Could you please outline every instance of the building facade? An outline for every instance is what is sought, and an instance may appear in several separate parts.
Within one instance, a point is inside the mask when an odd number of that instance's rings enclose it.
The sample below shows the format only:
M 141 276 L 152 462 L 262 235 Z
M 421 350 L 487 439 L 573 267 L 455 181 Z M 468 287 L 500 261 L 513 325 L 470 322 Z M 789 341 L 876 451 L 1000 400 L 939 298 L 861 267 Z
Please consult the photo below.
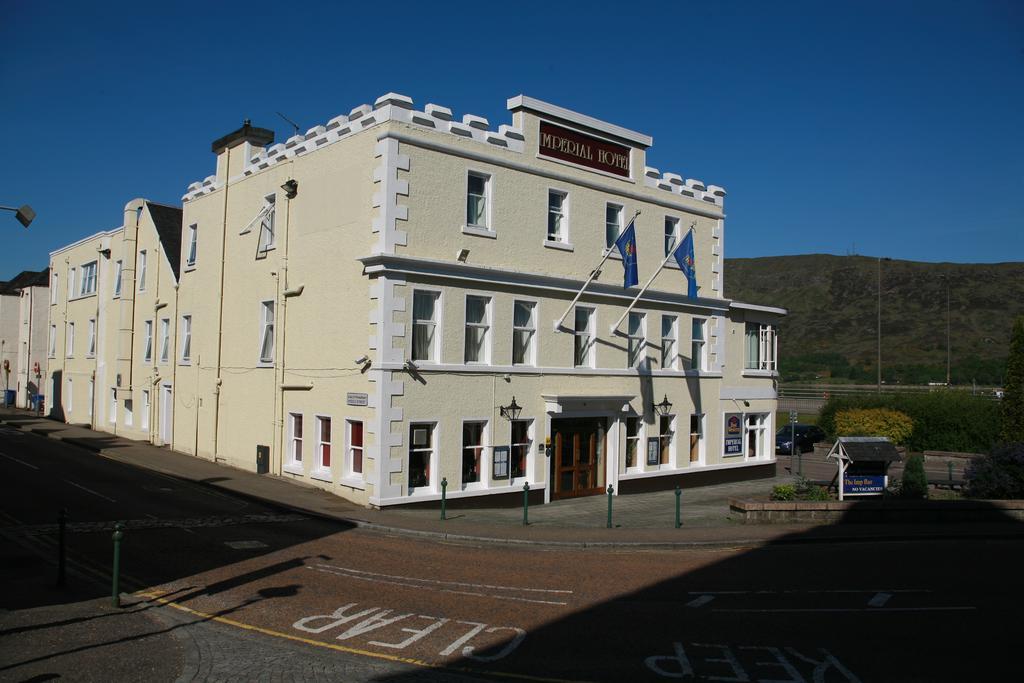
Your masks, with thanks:
M 390 93 L 276 145 L 271 131 L 248 125 L 214 142 L 215 173 L 187 189 L 181 210 L 177 268 L 158 229 L 138 229 L 134 244 L 123 228 L 90 238 L 93 258 L 102 240 L 120 241 L 122 288 L 135 281 L 130 319 L 123 298 L 117 315 L 96 313 L 98 329 L 117 338 L 94 368 L 108 392 L 131 376 L 115 408 L 137 414 L 146 390 L 147 432 L 134 417 L 129 434 L 208 459 L 294 477 L 366 505 L 388 506 L 447 498 L 516 495 L 528 484 L 536 500 L 629 491 L 772 474 L 774 470 L 775 323 L 785 310 L 732 301 L 724 295 L 724 189 L 646 166 L 651 137 L 522 95 L 507 101 L 512 123 L 492 131 L 487 120 L 428 103 L 421 111 L 405 96 Z M 633 222 L 640 281 L 650 288 L 623 288 L 615 240 Z M 671 253 L 692 229 L 698 296 L 693 299 Z M 173 291 L 149 292 L 139 286 L 142 252 Z M 90 251 L 84 243 L 54 253 L 50 265 L 83 268 Z M 89 314 L 77 310 L 63 321 L 79 327 Z M 156 339 L 161 352 L 147 356 L 146 339 Z M 71 375 L 85 371 L 65 362 Z
M 30 407 L 36 395 L 40 393 L 39 384 L 46 371 L 46 337 L 48 306 L 48 269 L 41 271 L 23 271 L 9 282 L 0 284 L 0 368 L 4 389 L 15 392 L 15 406 L 23 408 Z

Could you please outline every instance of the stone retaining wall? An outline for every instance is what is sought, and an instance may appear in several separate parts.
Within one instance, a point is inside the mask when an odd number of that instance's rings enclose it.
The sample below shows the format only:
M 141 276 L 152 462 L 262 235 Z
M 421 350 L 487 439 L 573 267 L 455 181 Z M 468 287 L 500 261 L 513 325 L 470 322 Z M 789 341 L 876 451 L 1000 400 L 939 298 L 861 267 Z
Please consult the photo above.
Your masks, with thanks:
M 911 501 L 907 500 L 871 500 L 814 502 L 806 501 L 751 501 L 732 499 L 730 503 L 731 516 L 746 524 L 779 523 L 932 523 L 1024 521 L 1024 500 Z

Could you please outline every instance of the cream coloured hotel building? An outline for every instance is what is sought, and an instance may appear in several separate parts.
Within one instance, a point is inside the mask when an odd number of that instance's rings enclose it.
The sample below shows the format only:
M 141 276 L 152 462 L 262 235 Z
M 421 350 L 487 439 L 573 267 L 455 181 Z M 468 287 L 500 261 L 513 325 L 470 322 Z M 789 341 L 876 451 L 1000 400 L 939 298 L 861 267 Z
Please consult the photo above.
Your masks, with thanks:
M 419 110 L 408 97 L 390 93 L 276 145 L 271 131 L 246 125 L 214 142 L 215 171 L 184 194 L 177 244 L 166 228 L 173 218 L 150 215 L 153 204 L 139 199 L 125 207 L 125 225 L 52 253 L 50 270 L 79 283 L 72 298 L 56 293 L 50 321 L 56 349 L 64 348 L 70 322 L 80 336 L 96 317 L 97 347 L 77 335 L 70 353 L 51 351 L 50 378 L 65 390 L 57 403 L 67 418 L 223 463 L 303 480 L 359 503 L 381 506 L 437 500 L 444 486 L 449 499 L 530 493 L 534 500 L 692 485 L 773 474 L 776 367 L 775 323 L 785 310 L 729 300 L 724 290 L 724 188 L 646 166 L 651 137 L 525 96 L 508 100 L 511 123 L 492 130 L 487 120 L 429 103 Z M 687 298 L 687 280 L 671 258 L 618 326 L 640 287 L 623 288 L 621 263 L 615 250 L 574 305 L 574 300 L 606 252 L 635 215 L 640 284 L 645 282 L 692 227 L 699 298 Z M 81 290 L 81 267 L 97 262 L 96 300 Z M 91 415 L 84 414 L 82 378 L 91 379 Z M 148 276 L 161 282 L 138 287 L 143 250 Z M 78 356 L 83 342 L 95 357 Z

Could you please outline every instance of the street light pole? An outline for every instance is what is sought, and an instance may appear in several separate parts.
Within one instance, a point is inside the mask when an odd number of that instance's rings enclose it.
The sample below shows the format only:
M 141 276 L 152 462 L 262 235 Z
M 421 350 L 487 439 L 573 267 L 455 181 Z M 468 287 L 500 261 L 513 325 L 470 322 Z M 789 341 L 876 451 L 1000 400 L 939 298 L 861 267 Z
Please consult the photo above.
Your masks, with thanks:
M 947 362 L 946 385 L 949 388 L 951 380 L 950 363 L 951 354 L 950 335 L 950 285 L 948 275 L 944 278 L 946 282 L 947 304 Z
M 0 210 L 4 210 L 14 212 L 18 221 L 26 228 L 28 228 L 31 222 L 35 219 L 36 215 L 33 209 L 28 205 L 24 205 L 20 207 L 12 207 L 0 205 Z
M 881 389 L 881 262 L 882 258 L 878 256 L 877 272 L 878 276 L 877 287 L 877 376 L 877 391 L 880 395 Z

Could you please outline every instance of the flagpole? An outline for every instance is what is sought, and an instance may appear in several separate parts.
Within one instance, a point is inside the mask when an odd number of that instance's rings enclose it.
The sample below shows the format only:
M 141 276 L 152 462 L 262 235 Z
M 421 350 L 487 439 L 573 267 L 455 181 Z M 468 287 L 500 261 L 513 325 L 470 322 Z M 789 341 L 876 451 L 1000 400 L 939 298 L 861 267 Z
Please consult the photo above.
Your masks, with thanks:
M 676 251 L 682 244 L 684 240 L 680 240 L 679 244 L 675 245 L 674 247 L 665 258 L 654 273 L 643 287 L 634 298 L 622 315 L 610 329 L 610 333 L 614 334 L 620 325 L 641 297 L 650 286 L 654 280 L 670 259 L 674 257 Z M 691 225 L 690 232 L 694 229 Z
M 614 244 L 607 248 L 603 257 L 595 269 L 591 271 L 590 275 L 560 318 L 555 322 L 553 327 L 556 332 L 560 329 L 565 319 L 581 297 L 584 292 L 591 283 L 598 277 L 601 268 L 610 256 L 615 248 Z M 641 211 L 637 210 L 627 226 L 635 221 L 636 217 L 640 215 Z

